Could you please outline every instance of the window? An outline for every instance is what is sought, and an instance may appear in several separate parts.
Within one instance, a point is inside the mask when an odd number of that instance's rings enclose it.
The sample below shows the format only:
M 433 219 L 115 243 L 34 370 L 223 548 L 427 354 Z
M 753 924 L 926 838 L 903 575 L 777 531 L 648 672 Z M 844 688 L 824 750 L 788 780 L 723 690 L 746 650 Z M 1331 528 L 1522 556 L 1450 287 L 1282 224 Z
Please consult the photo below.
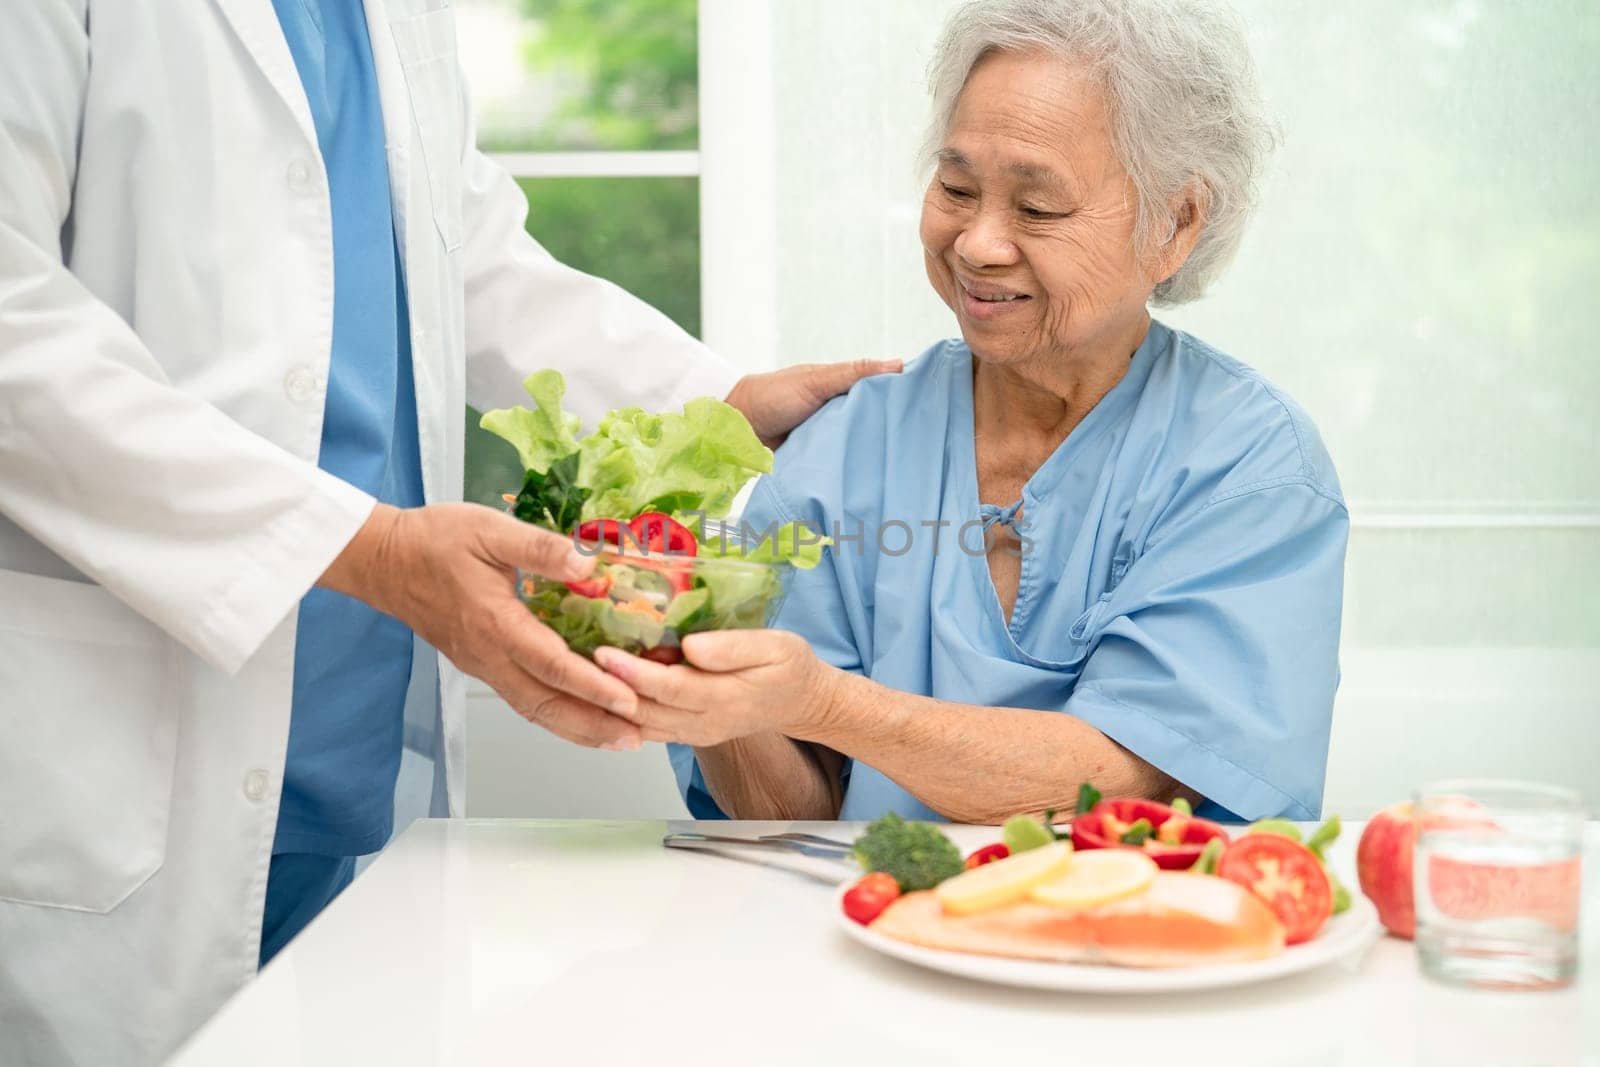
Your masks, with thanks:
M 455 13 L 460 54 L 477 116 L 480 147 L 494 155 L 517 179 L 530 200 L 528 229 L 558 260 L 608 279 L 656 306 L 692 334 L 701 334 L 697 7 L 695 0 L 456 0 Z M 501 493 L 521 485 L 521 469 L 510 446 L 477 428 L 478 412 L 468 410 L 466 499 L 498 506 Z
M 1592 342 L 1600 327 L 1600 81 L 1592 75 L 1600 23 L 1589 0 L 1512 5 L 1443 0 L 1404 5 L 1368 0 L 1337 4 L 1233 0 L 1247 24 L 1270 108 L 1286 134 L 1239 259 L 1205 300 L 1157 314 L 1259 368 L 1307 407 L 1337 461 L 1352 516 L 1342 657 L 1345 675 L 1335 722 L 1328 800 L 1350 815 L 1402 796 L 1425 774 L 1520 773 L 1576 785 L 1592 780 L 1600 709 L 1600 377 Z M 956 327 L 923 278 L 917 231 L 921 187 L 914 160 L 926 113 L 923 69 L 951 0 L 810 0 L 803 4 L 748 0 L 741 18 L 767 21 L 767 34 L 741 43 L 762 58 L 742 96 L 770 103 L 771 243 L 746 250 L 746 277 L 770 277 L 769 302 L 750 313 L 772 318 L 779 360 L 912 355 Z M 720 137 L 709 126 L 701 148 L 713 159 Z M 1396 766 L 1377 774 L 1373 756 Z

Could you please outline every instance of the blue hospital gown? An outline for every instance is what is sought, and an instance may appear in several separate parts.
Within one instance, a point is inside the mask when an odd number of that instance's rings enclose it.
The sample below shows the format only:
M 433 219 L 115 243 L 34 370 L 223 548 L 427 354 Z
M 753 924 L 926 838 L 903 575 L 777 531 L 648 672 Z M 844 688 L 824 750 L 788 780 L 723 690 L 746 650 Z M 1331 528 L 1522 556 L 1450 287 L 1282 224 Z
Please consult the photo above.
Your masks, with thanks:
M 982 519 L 1013 518 L 1015 510 L 979 506 L 975 463 L 971 352 L 959 339 L 937 343 L 901 374 L 865 380 L 802 426 L 778 453 L 774 473 L 758 483 L 744 518 L 751 527 L 802 519 L 837 539 L 818 568 L 797 574 L 775 625 L 804 635 L 822 660 L 899 690 L 967 704 L 1028 708 L 1073 714 L 1206 798 L 1206 813 L 1223 818 L 1316 818 L 1320 811 L 1335 689 L 1348 518 L 1332 462 L 1303 410 L 1251 369 L 1183 333 L 1153 322 L 1126 373 L 1026 484 L 1015 528 L 1027 541 L 1012 619 L 1006 624 L 982 550 Z M 892 810 L 911 818 L 940 817 L 870 765 L 848 761 L 841 819 L 870 819 Z M 673 767 L 693 815 L 720 817 L 688 748 L 672 746 Z

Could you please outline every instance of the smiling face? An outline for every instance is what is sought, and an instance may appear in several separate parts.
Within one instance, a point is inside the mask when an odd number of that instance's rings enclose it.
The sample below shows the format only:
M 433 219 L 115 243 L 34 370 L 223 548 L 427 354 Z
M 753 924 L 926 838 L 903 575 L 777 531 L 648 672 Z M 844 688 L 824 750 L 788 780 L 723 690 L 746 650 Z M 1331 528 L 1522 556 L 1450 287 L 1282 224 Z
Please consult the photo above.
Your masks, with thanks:
M 1142 263 L 1133 245 L 1138 195 L 1113 148 L 1102 91 L 1083 69 L 1042 53 L 996 52 L 977 62 L 964 86 L 925 198 L 920 228 L 929 280 L 956 314 L 965 340 L 980 359 L 999 364 L 1056 363 L 1067 357 L 1099 354 L 1143 335 L 1146 303 L 1165 265 Z

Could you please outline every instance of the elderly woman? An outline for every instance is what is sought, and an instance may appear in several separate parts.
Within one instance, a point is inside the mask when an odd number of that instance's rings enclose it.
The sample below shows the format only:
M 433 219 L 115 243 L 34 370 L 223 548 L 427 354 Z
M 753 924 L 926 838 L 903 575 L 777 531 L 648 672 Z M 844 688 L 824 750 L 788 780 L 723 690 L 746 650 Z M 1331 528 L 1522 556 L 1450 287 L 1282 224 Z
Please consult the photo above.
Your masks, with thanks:
M 1217 8 L 1191 0 L 978 0 L 951 18 L 931 69 L 936 121 L 920 231 L 929 282 L 954 312 L 963 338 L 935 344 L 902 376 L 864 381 L 797 431 L 752 496 L 748 524 L 802 520 L 835 538 L 822 566 L 797 576 L 775 630 L 696 635 L 684 643 L 688 665 L 666 667 L 603 648 L 601 664 L 637 689 L 645 737 L 680 742 L 673 759 L 692 811 L 700 817 L 862 819 L 888 812 L 991 824 L 1019 811 L 1070 810 L 1082 780 L 1112 795 L 1200 798 L 1219 816 L 1313 818 L 1319 813 L 1337 665 L 1347 514 L 1331 461 L 1304 412 L 1256 372 L 1192 337 L 1152 321 L 1146 307 L 1196 299 L 1237 249 L 1269 140 L 1240 27 Z

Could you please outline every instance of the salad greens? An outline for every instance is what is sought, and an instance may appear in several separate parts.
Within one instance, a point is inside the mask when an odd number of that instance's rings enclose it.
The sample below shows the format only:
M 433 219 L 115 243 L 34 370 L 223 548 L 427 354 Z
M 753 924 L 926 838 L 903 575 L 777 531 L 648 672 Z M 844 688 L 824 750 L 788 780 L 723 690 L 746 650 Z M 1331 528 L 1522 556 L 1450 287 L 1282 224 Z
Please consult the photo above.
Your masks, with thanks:
M 480 424 L 515 447 L 527 473 L 511 508 L 516 518 L 574 535 L 586 543 L 615 546 L 585 579 L 568 583 L 525 574 L 518 589 L 524 602 L 575 650 L 585 655 L 604 645 L 674 658 L 679 637 L 690 632 L 765 626 L 782 597 L 787 566 L 807 569 L 817 565 L 827 541 L 798 522 L 706 538 L 705 522 L 723 517 L 749 478 L 772 470 L 773 457 L 738 410 L 712 397 L 690 400 L 680 414 L 651 415 L 636 407 L 617 409 L 604 416 L 595 432 L 580 437 L 580 420 L 562 408 L 566 384 L 560 373 L 546 369 L 523 381 L 533 406 L 489 411 Z
M 557 487 L 580 489 L 587 493 L 578 503 L 577 519 L 618 518 L 624 521 L 644 512 L 659 511 L 680 519 L 698 514 L 718 518 L 726 513 L 739 489 L 752 477 L 772 470 L 772 452 L 762 444 L 742 414 L 719 399 L 702 398 L 689 401 L 681 414 L 650 415 L 635 407 L 614 410 L 602 419 L 596 432 L 578 439 L 579 418 L 561 409 L 566 385 L 558 371 L 543 370 L 532 375 L 523 383 L 535 406 L 493 410 L 484 414 L 480 426 L 513 444 L 528 472 L 549 476 L 558 468 L 571 473 Z M 550 515 L 569 514 L 564 508 L 549 508 Z
M 761 444 L 743 414 L 720 400 L 700 397 L 685 404 L 683 414 L 648 415 L 639 408 L 618 409 L 601 420 L 597 431 L 581 441 L 580 484 L 593 490 L 582 517 L 627 517 L 650 511 L 664 512 L 682 520 L 698 514 L 716 518 L 726 514 L 740 488 L 753 476 L 772 471 L 773 453 Z
M 565 390 L 564 379 L 557 371 L 542 370 L 524 379 L 523 386 L 534 401 L 534 408 L 517 407 L 490 411 L 481 416 L 480 427 L 506 440 L 516 448 L 525 470 L 546 472 L 554 462 L 578 451 L 577 433 L 580 427 L 579 417 L 562 411 L 561 405 Z
M 577 454 L 572 454 L 552 463 L 546 471 L 528 469 L 522 489 L 513 504 L 513 513 L 518 519 L 566 531 L 579 521 L 583 504 L 590 495 L 590 491 L 577 485 L 579 458 Z

